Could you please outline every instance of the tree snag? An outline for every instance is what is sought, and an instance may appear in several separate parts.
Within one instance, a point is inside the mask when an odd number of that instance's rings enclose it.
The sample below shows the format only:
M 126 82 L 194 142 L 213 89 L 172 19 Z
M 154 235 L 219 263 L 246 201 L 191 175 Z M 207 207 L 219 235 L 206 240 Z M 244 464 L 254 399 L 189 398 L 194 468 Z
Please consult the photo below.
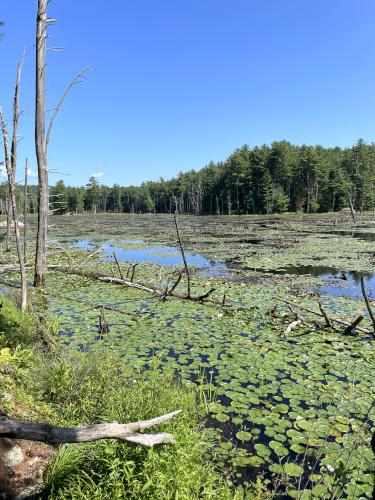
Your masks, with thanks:
M 9 154 L 8 134 L 5 119 L 0 105 L 0 117 L 3 139 L 5 160 L 8 182 L 10 206 L 15 230 L 16 245 L 19 263 L 21 282 L 21 310 L 24 311 L 27 305 L 27 289 L 26 272 L 23 252 L 21 246 L 21 240 L 17 212 L 15 186 L 16 161 L 17 153 L 17 134 L 19 115 L 19 99 L 20 83 L 23 60 L 21 60 L 18 65 L 15 92 L 13 112 L 13 135 L 11 152 Z
M 34 280 L 34 286 L 44 286 L 47 269 L 47 235 L 48 223 L 49 201 L 47 158 L 46 142 L 45 137 L 46 119 L 45 115 L 46 105 L 46 50 L 47 28 L 47 6 L 48 0 L 38 0 L 38 5 L 36 27 L 36 83 L 35 106 L 35 145 L 38 168 L 38 197 L 39 201 L 38 214 L 36 252 Z

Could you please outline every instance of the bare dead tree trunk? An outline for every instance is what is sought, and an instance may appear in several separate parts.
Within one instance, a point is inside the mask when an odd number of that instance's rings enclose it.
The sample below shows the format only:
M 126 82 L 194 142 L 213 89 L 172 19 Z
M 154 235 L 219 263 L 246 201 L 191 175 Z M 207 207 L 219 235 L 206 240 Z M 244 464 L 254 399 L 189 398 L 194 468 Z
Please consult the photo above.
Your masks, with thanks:
M 174 216 L 174 220 L 176 228 L 178 242 L 180 250 L 184 265 L 185 271 L 187 278 L 187 295 L 189 299 L 191 296 L 191 278 L 188 266 L 186 259 L 185 253 L 181 237 L 177 218 L 177 214 L 175 212 Z
M 13 109 L 16 110 L 17 114 L 13 113 L 13 127 L 12 138 L 11 151 L 12 173 L 12 177 L 11 181 L 14 187 L 15 179 L 15 175 L 17 159 L 17 137 L 19 113 L 19 92 L 20 78 L 17 76 L 14 96 Z M 8 183 L 7 225 L 6 240 L 6 246 L 5 251 L 9 252 L 11 249 L 11 241 L 12 219 L 12 211 L 11 188 L 9 181 Z M 22 64 L 20 63 L 18 70 L 20 74 Z
M 9 192 L 15 231 L 16 244 L 20 270 L 21 280 L 21 310 L 24 311 L 27 305 L 27 288 L 25 264 L 21 247 L 21 240 L 18 222 L 16 202 L 15 183 L 16 162 L 17 142 L 17 134 L 19 114 L 19 97 L 20 81 L 23 61 L 21 61 L 18 66 L 15 90 L 15 94 L 13 112 L 13 134 L 11 154 L 9 154 L 8 136 L 6 124 L 1 107 L 0 108 L 0 117 L 4 146 L 5 161 L 9 186 Z
M 27 193 L 28 185 L 28 160 L 26 157 L 25 167 L 24 188 L 24 218 L 23 239 L 24 263 L 27 265 L 27 225 L 28 203 L 28 191 Z
M 8 183 L 8 194 L 6 200 L 6 211 L 7 221 L 6 219 L 7 225 L 6 235 L 5 246 L 5 251 L 10 253 L 11 249 L 11 240 L 12 220 L 12 213 L 10 197 L 10 187 Z
M 355 212 L 353 206 L 352 199 L 350 195 L 349 190 L 347 192 L 347 197 L 351 214 L 353 222 L 356 223 L 357 221 L 356 222 Z
M 46 102 L 46 65 L 47 11 L 47 0 L 38 0 L 37 22 L 36 35 L 36 84 L 35 107 L 35 144 L 38 168 L 38 195 L 39 201 L 36 252 L 34 282 L 34 286 L 44 286 L 47 267 L 47 237 L 49 202 L 48 177 L 46 143 L 45 138 L 46 120 L 45 116 Z
M 38 0 L 38 5 L 36 25 L 36 84 L 35 107 L 35 144 L 38 167 L 38 219 L 36 253 L 35 263 L 34 286 L 44 286 L 47 269 L 47 239 L 49 204 L 48 167 L 47 151 L 51 133 L 56 117 L 66 97 L 73 86 L 80 81 L 81 76 L 90 68 L 86 68 L 82 71 L 71 81 L 57 105 L 51 118 L 46 135 L 46 118 L 45 114 L 46 104 L 46 50 L 47 26 L 55 21 L 47 18 L 47 6 L 50 0 Z

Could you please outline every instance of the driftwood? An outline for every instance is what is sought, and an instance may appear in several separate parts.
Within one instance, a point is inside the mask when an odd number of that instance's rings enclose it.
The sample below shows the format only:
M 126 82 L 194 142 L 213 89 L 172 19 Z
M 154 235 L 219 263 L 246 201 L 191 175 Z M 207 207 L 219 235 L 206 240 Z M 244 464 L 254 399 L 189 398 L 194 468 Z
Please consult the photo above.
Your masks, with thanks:
M 292 329 L 301 324 L 305 322 L 305 320 L 295 311 L 291 305 L 287 305 L 292 313 L 295 317 L 295 318 L 280 335 L 280 339 L 285 339 L 287 336 L 292 330 Z
M 181 413 L 181 409 L 150 420 L 142 421 L 126 424 L 120 424 L 116 422 L 111 423 L 86 425 L 74 428 L 63 428 L 47 424 L 19 421 L 6 418 L 0 420 L 0 437 L 30 440 L 54 444 L 69 443 L 77 443 L 107 439 L 117 439 L 138 444 L 142 446 L 151 447 L 158 444 L 174 444 L 175 442 L 172 435 L 166 432 L 143 434 L 138 432 L 142 430 L 166 422 Z
M 299 309 L 307 312 L 317 316 L 324 317 L 323 314 L 305 307 L 299 305 L 294 303 L 291 303 L 285 300 L 280 298 L 276 298 L 276 300 L 278 300 L 288 305 L 290 305 Z M 331 317 L 330 320 L 331 323 L 336 323 L 346 327 L 349 327 L 353 324 L 347 321 L 336 318 Z M 362 333 L 368 334 L 372 333 L 367 329 L 360 327 L 356 327 L 356 330 Z
M 292 330 L 292 329 L 301 324 L 302 324 L 302 320 L 300 319 L 296 319 L 288 325 L 288 326 L 285 330 L 279 337 L 285 339 L 287 336 Z

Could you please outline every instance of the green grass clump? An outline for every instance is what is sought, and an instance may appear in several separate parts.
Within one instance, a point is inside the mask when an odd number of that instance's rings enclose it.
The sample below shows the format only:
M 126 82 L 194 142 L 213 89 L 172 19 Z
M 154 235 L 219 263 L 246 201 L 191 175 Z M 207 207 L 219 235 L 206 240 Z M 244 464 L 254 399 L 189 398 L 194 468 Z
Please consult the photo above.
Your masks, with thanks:
M 14 302 L 11 298 L 1 294 L 0 305 L 0 345 L 3 347 L 14 347 L 18 345 L 29 346 L 35 343 L 38 337 L 37 328 L 37 322 L 33 313 L 26 311 L 23 313 L 16 307 Z
M 176 445 L 148 449 L 128 443 L 110 440 L 80 445 L 70 445 L 61 447 L 56 461 L 50 468 L 46 477 L 46 494 L 49 499 L 82 498 L 112 499 L 129 498 L 139 499 L 162 498 L 235 498 L 235 494 L 204 457 L 211 445 L 200 425 L 199 410 L 195 392 L 178 384 L 171 373 L 160 373 L 156 367 L 143 373 L 137 372 L 122 363 L 115 353 L 101 346 L 93 351 L 66 353 L 60 357 L 50 356 L 43 358 L 32 373 L 33 391 L 45 401 L 51 403 L 55 410 L 54 423 L 67 426 L 88 423 L 117 421 L 123 423 L 152 418 L 180 408 L 183 414 L 156 429 L 171 432 L 176 440 Z

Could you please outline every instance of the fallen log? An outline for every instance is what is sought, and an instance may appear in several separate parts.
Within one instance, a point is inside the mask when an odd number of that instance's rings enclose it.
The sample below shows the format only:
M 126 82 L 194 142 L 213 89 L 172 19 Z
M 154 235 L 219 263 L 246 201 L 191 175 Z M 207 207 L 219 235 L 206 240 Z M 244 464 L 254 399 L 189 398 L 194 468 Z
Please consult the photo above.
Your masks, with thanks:
M 181 413 L 181 409 L 153 419 L 126 424 L 120 424 L 116 422 L 111 423 L 86 425 L 74 428 L 63 428 L 47 424 L 19 421 L 6 418 L 0 420 L 0 437 L 30 440 L 54 444 L 69 443 L 77 443 L 107 439 L 117 439 L 138 444 L 142 446 L 151 447 L 160 444 L 174 444 L 175 442 L 172 435 L 166 432 L 142 434 L 138 431 L 166 422 Z
M 299 305 L 294 303 L 292 303 L 278 297 L 274 297 L 275 299 L 288 305 L 310 313 L 317 316 L 322 317 L 324 318 L 323 314 L 305 307 Z M 350 327 L 352 324 L 350 322 L 336 318 L 331 317 L 329 318 L 331 323 L 336 323 L 346 327 Z M 367 329 L 360 327 L 356 326 L 356 330 L 362 333 L 369 334 L 373 334 Z
M 162 297 L 166 297 L 166 291 L 158 288 L 147 286 L 138 282 L 134 282 L 124 279 L 109 276 L 99 273 L 87 270 L 69 267 L 70 266 L 56 265 L 48 265 L 46 268 L 60 272 L 64 272 L 68 274 L 72 274 L 79 275 L 99 280 L 100 281 L 112 284 L 116 284 L 144 291 Z M 220 302 L 207 298 L 214 290 L 212 289 L 205 294 L 197 296 L 189 296 L 189 295 L 177 292 L 173 288 L 167 292 L 167 296 L 171 296 L 175 298 L 199 302 L 209 303 L 215 305 L 222 305 Z M 233 307 L 229 304 L 225 304 L 225 307 Z

